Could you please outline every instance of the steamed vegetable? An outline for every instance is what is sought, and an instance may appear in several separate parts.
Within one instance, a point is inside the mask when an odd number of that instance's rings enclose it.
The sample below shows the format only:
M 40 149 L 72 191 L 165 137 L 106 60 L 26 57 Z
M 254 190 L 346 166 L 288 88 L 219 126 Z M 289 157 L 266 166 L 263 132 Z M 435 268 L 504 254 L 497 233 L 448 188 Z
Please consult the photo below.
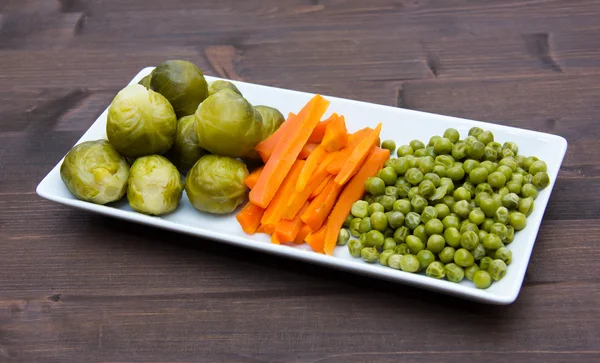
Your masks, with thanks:
M 229 89 L 241 95 L 243 95 L 242 94 L 236 86 L 232 83 L 228 81 L 222 80 L 217 80 L 208 85 L 208 94 L 209 96 L 214 94 L 222 90 L 223 89 Z
M 276 130 L 280 128 L 284 121 L 284 116 L 276 109 L 268 106 L 258 105 L 254 107 L 260 114 L 262 118 L 262 134 L 261 141 L 264 140 L 273 134 Z
M 206 151 L 199 146 L 197 135 L 195 129 L 195 125 L 196 119 L 193 115 L 183 117 L 178 121 L 176 137 L 173 146 L 169 152 L 169 157 L 181 172 L 187 172 L 202 156 L 206 154 Z

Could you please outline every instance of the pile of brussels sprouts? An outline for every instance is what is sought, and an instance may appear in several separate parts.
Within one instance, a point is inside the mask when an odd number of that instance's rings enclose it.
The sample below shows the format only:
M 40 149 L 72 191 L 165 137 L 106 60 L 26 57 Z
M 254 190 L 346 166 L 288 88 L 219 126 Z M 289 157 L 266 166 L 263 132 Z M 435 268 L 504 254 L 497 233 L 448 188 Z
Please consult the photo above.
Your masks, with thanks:
M 60 167 L 61 178 L 71 193 L 78 199 L 98 204 L 107 204 L 121 200 L 126 195 L 131 207 L 138 212 L 151 215 L 162 215 L 176 210 L 185 190 L 192 205 L 198 210 L 216 214 L 232 213 L 246 199 L 247 189 L 244 180 L 248 174 L 247 164 L 257 163 L 261 159 L 254 149 L 256 145 L 277 130 L 284 121 L 283 115 L 276 109 L 266 106 L 254 106 L 247 101 L 235 85 L 226 81 L 215 81 L 209 85 L 201 71 L 193 63 L 172 59 L 161 64 L 137 84 L 129 85 L 118 93 L 109 107 L 106 128 L 107 139 L 82 142 L 69 151 Z
M 339 246 L 347 243 L 351 255 L 370 263 L 375 263 L 412 273 L 423 272 L 430 277 L 458 282 L 466 278 L 483 290 L 504 277 L 512 259 L 512 252 L 507 246 L 514 240 L 515 232 L 525 228 L 539 190 L 547 187 L 550 183 L 546 163 L 533 156 L 526 157 L 518 153 L 518 146 L 513 142 L 498 143 L 491 132 L 475 127 L 469 130 L 468 137 L 461 140 L 458 130 L 450 128 L 442 136 L 433 136 L 427 145 L 418 140 L 411 141 L 409 145 L 402 145 L 397 150 L 398 158 L 389 159 L 383 169 L 365 183 L 365 197 L 354 204 L 338 239 Z M 386 140 L 381 145 L 393 152 L 396 148 L 394 141 Z

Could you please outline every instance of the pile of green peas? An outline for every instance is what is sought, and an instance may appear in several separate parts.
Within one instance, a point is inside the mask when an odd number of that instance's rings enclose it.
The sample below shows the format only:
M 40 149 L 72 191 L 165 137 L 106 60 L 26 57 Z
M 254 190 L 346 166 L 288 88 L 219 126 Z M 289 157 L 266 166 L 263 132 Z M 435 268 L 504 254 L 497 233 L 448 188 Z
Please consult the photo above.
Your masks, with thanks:
M 364 199 L 355 202 L 339 234 L 338 245 L 346 245 L 351 255 L 370 263 L 375 263 L 412 273 L 424 272 L 427 276 L 459 283 L 465 278 L 473 282 L 476 288 L 485 289 L 503 278 L 512 260 L 512 251 L 507 247 L 514 239 L 516 232 L 525 228 L 539 191 L 550 184 L 546 163 L 533 156 L 526 157 L 518 153 L 518 146 L 513 142 L 495 142 L 493 133 L 474 126 L 463 140 L 456 129 L 449 128 L 440 136 L 432 136 L 427 145 L 417 139 L 396 149 L 395 141 L 387 140 L 380 145 L 397 154 L 398 158 L 390 158 L 376 176 L 366 180 Z

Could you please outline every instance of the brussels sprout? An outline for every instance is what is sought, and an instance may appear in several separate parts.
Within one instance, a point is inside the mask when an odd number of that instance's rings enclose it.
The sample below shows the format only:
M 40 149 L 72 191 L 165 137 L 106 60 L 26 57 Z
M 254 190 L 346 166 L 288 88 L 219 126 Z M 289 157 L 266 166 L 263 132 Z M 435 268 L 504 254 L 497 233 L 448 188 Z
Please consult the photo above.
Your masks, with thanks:
M 150 85 L 153 90 L 163 95 L 172 105 L 178 118 L 189 115 L 194 114 L 199 104 L 207 98 L 208 94 L 208 88 L 207 83 L 201 71 L 191 62 L 180 60 L 170 60 L 162 63 L 153 70 Z
M 135 157 L 153 154 L 163 154 L 171 148 L 175 139 L 177 126 L 177 120 L 171 104 L 161 95 L 137 84 L 126 87 L 118 93 L 109 107 L 106 130 L 108 139 L 118 152 L 125 156 Z
M 214 155 L 205 155 L 189 170 L 185 183 L 185 189 L 188 197 L 192 205 L 197 209 L 201 211 L 217 214 L 225 214 L 233 212 L 245 199 L 247 190 L 244 180 L 248 174 L 247 165 L 236 159 L 224 156 Z
M 150 73 L 139 81 L 138 84 L 142 85 L 143 86 L 148 89 L 150 88 L 150 84 L 152 76 L 152 74 Z
M 156 215 L 160 215 L 169 213 L 176 209 L 182 196 L 183 190 L 183 184 L 180 173 L 174 165 L 165 157 L 158 155 L 151 155 L 138 158 L 133 164 L 130 171 L 129 180 L 129 185 L 127 191 L 127 196 L 130 206 L 135 210 L 145 214 Z
M 261 141 L 264 140 L 273 134 L 281 125 L 285 121 L 283 114 L 278 110 L 274 108 L 267 106 L 258 105 L 254 107 L 260 114 L 262 118 L 262 137 Z
M 228 81 L 222 80 L 217 80 L 213 82 L 208 86 L 208 94 L 209 96 L 214 94 L 223 89 L 230 89 L 235 92 L 241 95 L 243 95 L 242 94 L 236 86 L 232 83 Z
M 195 131 L 195 116 L 192 115 L 183 117 L 178 121 L 176 138 L 172 148 L 168 154 L 169 158 L 178 168 L 182 173 L 186 172 L 207 152 L 199 146 L 196 132 Z
M 225 89 L 209 97 L 201 104 L 196 112 L 196 131 L 200 146 L 209 152 L 214 154 L 236 158 L 250 157 L 255 154 L 254 148 L 262 139 L 262 116 L 250 103 L 237 93 L 228 89 Z
M 125 193 L 129 174 L 129 166 L 125 160 L 107 140 L 97 140 L 83 142 L 73 147 L 66 156 L 61 166 L 60 171 L 61 178 L 68 189 L 78 199 L 98 204 L 106 204 L 121 199 Z

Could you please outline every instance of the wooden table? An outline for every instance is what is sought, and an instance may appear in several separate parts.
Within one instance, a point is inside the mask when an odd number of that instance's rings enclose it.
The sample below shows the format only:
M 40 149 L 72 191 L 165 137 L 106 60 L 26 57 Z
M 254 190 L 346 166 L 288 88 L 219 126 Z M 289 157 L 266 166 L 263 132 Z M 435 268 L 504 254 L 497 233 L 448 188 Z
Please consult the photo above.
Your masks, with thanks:
M 399 362 L 600 362 L 600 168 L 598 138 L 600 131 L 600 0 L 237 0 L 1 0 L 0 9 L 0 362 Z M 93 122 L 137 70 L 171 58 L 183 58 L 197 63 L 206 73 L 251 82 L 481 120 L 557 134 L 567 138 L 570 145 L 543 222 L 520 297 L 513 305 L 502 307 L 482 305 L 424 291 L 285 260 L 74 210 L 40 199 L 34 192 L 36 185 Z

